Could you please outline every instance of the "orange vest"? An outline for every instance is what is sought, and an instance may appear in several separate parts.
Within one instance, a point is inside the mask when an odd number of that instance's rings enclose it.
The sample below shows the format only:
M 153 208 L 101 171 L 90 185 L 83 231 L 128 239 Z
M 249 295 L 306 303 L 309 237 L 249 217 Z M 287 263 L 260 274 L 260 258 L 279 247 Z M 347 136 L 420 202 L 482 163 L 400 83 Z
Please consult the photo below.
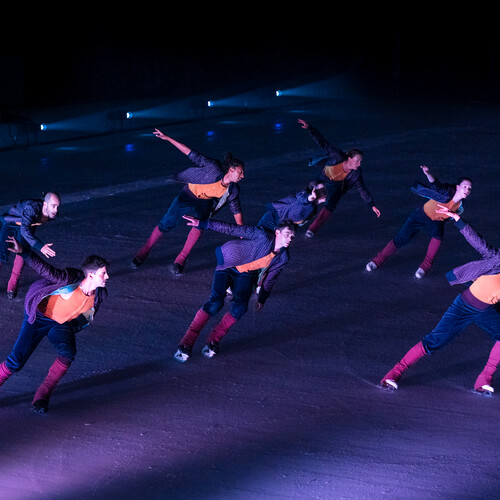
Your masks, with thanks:
M 343 168 L 343 163 L 341 163 L 331 166 L 325 166 L 323 170 L 324 175 L 333 181 L 341 181 L 345 179 L 349 172 L 345 172 Z
M 219 182 L 208 184 L 194 184 L 188 183 L 188 187 L 190 190 L 197 198 L 202 199 L 221 198 L 227 190 L 228 188 L 222 185 L 222 181 L 217 181 Z
M 495 304 L 500 301 L 500 273 L 495 275 L 483 275 L 476 279 L 473 284 L 469 288 L 470 292 L 478 299 L 483 302 L 489 304 Z
M 38 310 L 47 317 L 61 324 L 71 320 L 88 311 L 94 306 L 94 295 L 90 296 L 85 295 L 79 286 L 75 290 L 67 294 L 59 294 L 51 295 L 43 299 L 38 306 Z
M 271 253 L 259 259 L 249 263 L 237 266 L 235 267 L 240 272 L 246 272 L 254 270 L 261 269 L 268 267 L 270 263 L 276 254 L 272 252 Z
M 441 221 L 445 220 L 449 218 L 446 214 L 436 213 L 437 206 L 438 202 L 432 199 L 425 203 L 423 207 L 424 211 L 429 218 L 433 220 Z M 461 202 L 453 202 L 453 200 L 448 201 L 450 202 L 444 203 L 438 203 L 448 208 L 452 212 L 456 212 L 460 206 Z

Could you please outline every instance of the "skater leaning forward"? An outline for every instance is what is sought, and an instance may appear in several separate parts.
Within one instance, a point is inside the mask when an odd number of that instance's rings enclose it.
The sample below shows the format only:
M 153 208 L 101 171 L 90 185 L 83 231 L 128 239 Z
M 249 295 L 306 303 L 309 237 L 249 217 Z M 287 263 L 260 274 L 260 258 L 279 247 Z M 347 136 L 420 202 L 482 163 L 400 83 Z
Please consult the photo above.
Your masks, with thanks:
M 94 255 L 87 257 L 82 264 L 82 269 L 71 268 L 57 269 L 46 262 L 28 249 L 24 249 L 13 237 L 9 237 L 9 242 L 14 246 L 10 250 L 23 258 L 41 277 L 30 286 L 25 299 L 25 317 L 18 337 L 9 356 L 0 365 L 0 386 L 15 372 L 21 370 L 42 339 L 46 336 L 57 351 L 56 359 L 50 368 L 47 376 L 36 392 L 31 406 L 38 413 L 44 413 L 48 411 L 49 400 L 53 390 L 69 368 L 76 355 L 76 343 L 75 334 L 90 324 L 106 294 L 105 288 L 108 277 L 107 270 L 109 265 L 104 258 Z
M 381 213 L 375 205 L 373 197 L 365 185 L 362 175 L 361 165 L 363 158 L 363 152 L 358 149 L 352 149 L 346 153 L 326 140 L 316 128 L 304 120 L 300 119 L 298 121 L 301 127 L 307 130 L 314 142 L 324 151 L 324 156 L 310 161 L 311 166 L 321 169 L 316 178 L 317 182 L 324 183 L 327 191 L 326 202 L 306 232 L 306 239 L 313 238 L 317 232 L 327 221 L 333 213 L 339 201 L 352 187 L 356 188 L 363 201 L 370 206 L 378 219 Z
M 0 215 L 0 266 L 8 261 L 9 255 L 7 240 L 8 236 L 13 236 L 23 245 L 39 252 L 47 258 L 55 257 L 56 253 L 51 247 L 53 243 L 44 243 L 36 236 L 35 232 L 37 227 L 57 218 L 61 201 L 60 195 L 55 192 L 46 192 L 41 199 L 23 199 L 9 209 L 7 213 Z M 19 281 L 23 270 L 24 262 L 20 255 L 16 254 L 7 288 L 7 295 L 9 299 L 15 298 L 17 294 Z
M 473 281 L 471 285 L 459 294 L 443 316 L 435 328 L 407 352 L 404 357 L 381 379 L 381 387 L 397 389 L 399 380 L 403 373 L 411 366 L 424 356 L 432 354 L 452 341 L 470 324 L 475 324 L 486 332 L 494 342 L 487 362 L 483 370 L 476 379 L 474 386 L 475 391 L 482 394 L 493 394 L 492 379 L 500 361 L 500 316 L 495 307 L 500 301 L 500 249 L 494 247 L 487 243 L 471 226 L 461 219 L 459 215 L 452 212 L 443 205 L 437 209 L 455 220 L 455 224 L 470 245 L 481 254 L 482 258 L 465 264 L 454 269 L 447 274 L 447 278 L 451 285 L 467 283 Z
M 202 351 L 205 356 L 210 358 L 218 353 L 220 342 L 230 328 L 247 312 L 249 301 L 262 269 L 267 269 L 254 307 L 257 312 L 264 306 L 279 275 L 289 261 L 289 253 L 288 248 L 295 235 L 294 225 L 286 221 L 280 223 L 274 230 L 262 227 L 230 224 L 215 220 L 201 221 L 189 216 L 184 216 L 193 227 L 200 227 L 236 237 L 237 239 L 228 241 L 216 249 L 217 265 L 214 273 L 210 297 L 197 312 L 188 329 L 180 341 L 174 358 L 184 363 L 191 356 L 193 347 L 202 329 L 212 317 L 222 309 L 229 286 L 232 290 L 232 298 L 229 310 L 212 330 Z
M 430 239 L 425 256 L 415 273 L 416 278 L 421 279 L 429 272 L 443 240 L 445 223 L 450 218 L 442 213 L 437 212 L 437 203 L 444 204 L 452 212 L 463 213 L 463 200 L 470 195 L 472 187 L 472 181 L 465 177 L 460 178 L 455 184 L 441 183 L 429 170 L 428 166 L 420 166 L 431 186 L 426 186 L 418 182 L 410 189 L 413 193 L 428 199 L 427 201 L 416 208 L 412 211 L 403 225 L 392 240 L 364 267 L 370 272 L 378 268 L 400 249 L 408 245 L 413 238 L 421 229 L 425 229 L 430 235 Z
M 244 178 L 244 163 L 227 153 L 222 163 L 193 150 L 185 145 L 156 129 L 154 135 L 163 140 L 168 141 L 191 160 L 195 166 L 183 170 L 175 175 L 175 180 L 185 183 L 183 187 L 171 204 L 168 210 L 152 232 L 148 239 L 135 255 L 132 262 L 133 267 L 137 268 L 144 263 L 153 247 L 157 244 L 161 237 L 175 228 L 184 214 L 194 215 L 202 221 L 206 220 L 224 206 L 228 205 L 237 224 L 243 224 L 243 218 L 240 204 L 239 189 L 238 183 Z M 188 234 L 184 247 L 175 259 L 172 269 L 174 274 L 180 275 L 183 271 L 187 258 L 204 231 L 193 226 Z

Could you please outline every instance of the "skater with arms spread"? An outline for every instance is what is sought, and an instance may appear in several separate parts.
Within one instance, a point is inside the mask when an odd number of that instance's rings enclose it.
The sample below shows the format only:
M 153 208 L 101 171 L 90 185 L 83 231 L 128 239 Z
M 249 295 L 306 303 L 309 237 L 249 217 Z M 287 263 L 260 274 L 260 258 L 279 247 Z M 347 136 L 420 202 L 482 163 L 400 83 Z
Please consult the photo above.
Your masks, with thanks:
M 219 232 L 236 238 L 225 243 L 216 249 L 217 265 L 214 275 L 210 297 L 197 312 L 188 329 L 180 341 L 174 358 L 184 363 L 191 356 L 193 347 L 201 331 L 211 317 L 217 314 L 223 307 L 228 287 L 232 288 L 232 298 L 229 310 L 212 330 L 202 351 L 203 355 L 210 358 L 219 352 L 219 344 L 230 328 L 246 313 L 251 295 L 263 268 L 267 268 L 266 275 L 262 282 L 254 307 L 256 311 L 261 310 L 269 296 L 276 280 L 289 261 L 289 247 L 295 235 L 294 224 L 287 222 L 282 222 L 273 230 L 255 226 L 237 225 L 214 220 L 201 221 L 189 216 L 184 216 L 189 225 Z
M 468 243 L 481 254 L 482 259 L 469 262 L 450 271 L 446 276 L 451 285 L 468 283 L 472 281 L 472 284 L 458 295 L 443 316 L 436 327 L 419 342 L 408 351 L 405 355 L 381 380 L 381 386 L 392 390 L 397 389 L 400 378 L 407 369 L 423 357 L 434 353 L 456 338 L 469 324 L 475 324 L 486 332 L 494 342 L 486 365 L 474 383 L 474 390 L 481 394 L 491 395 L 494 391 L 492 384 L 492 379 L 500 362 L 500 315 L 495 307 L 500 301 L 500 249 L 493 247 L 469 225 L 447 207 L 441 205 L 437 210 L 455 220 L 455 224 Z
M 194 215 L 203 222 L 225 205 L 228 204 L 237 224 L 243 224 L 243 218 L 240 203 L 238 183 L 244 178 L 244 163 L 228 153 L 222 163 L 193 150 L 185 145 L 156 129 L 154 135 L 159 138 L 169 142 L 190 159 L 196 165 L 180 172 L 175 175 L 176 180 L 185 183 L 179 194 L 178 194 L 161 220 L 153 230 L 149 238 L 133 258 L 132 264 L 135 269 L 144 263 L 152 249 L 164 234 L 174 229 L 184 214 Z M 193 227 L 189 233 L 183 249 L 176 257 L 172 268 L 173 274 L 180 275 L 183 271 L 186 260 L 194 246 L 201 236 L 203 230 Z
M 44 194 L 43 199 L 30 199 L 22 200 L 10 208 L 6 214 L 0 215 L 0 266 L 8 261 L 9 255 L 7 241 L 8 236 L 13 236 L 25 246 L 29 246 L 43 255 L 48 258 L 56 256 L 56 252 L 51 248 L 52 243 L 44 243 L 35 235 L 35 231 L 38 226 L 57 218 L 59 207 L 61 202 L 60 195 L 54 192 L 49 192 Z M 7 287 L 7 295 L 9 299 L 15 298 L 18 290 L 18 285 L 22 272 L 24 261 L 20 255 L 16 255 L 14 261 L 9 281 Z
M 406 246 L 421 229 L 426 229 L 431 238 L 427 248 L 426 255 L 415 273 L 416 278 L 421 279 L 429 272 L 442 242 L 444 234 L 445 222 L 449 217 L 445 214 L 437 212 L 437 203 L 445 204 L 451 212 L 463 213 L 462 201 L 470 195 L 472 187 L 472 181 L 468 178 L 461 178 L 454 184 L 441 183 L 429 170 L 428 166 L 421 166 L 422 171 L 430 183 L 430 187 L 418 183 L 412 187 L 412 192 L 429 199 L 428 201 L 414 209 L 395 236 L 366 266 L 366 270 L 370 272 L 378 268 L 400 249 Z
M 380 217 L 381 212 L 375 205 L 374 200 L 363 180 L 361 166 L 363 158 L 363 151 L 355 149 L 345 152 L 334 146 L 324 138 L 316 128 L 300 118 L 298 121 L 302 128 L 308 131 L 311 137 L 318 146 L 323 149 L 325 156 L 311 164 L 322 169 L 315 180 L 325 184 L 327 191 L 326 202 L 306 232 L 306 239 L 313 238 L 317 232 L 330 218 L 342 196 L 348 192 L 352 187 L 356 187 L 363 201 L 369 205 L 376 216 Z
M 20 371 L 45 335 L 58 353 L 56 359 L 50 368 L 47 376 L 36 392 L 32 404 L 33 410 L 38 413 L 47 413 L 50 397 L 54 389 L 69 368 L 76 355 L 76 343 L 75 334 L 90 324 L 106 294 L 105 288 L 108 277 L 107 271 L 109 264 L 101 257 L 93 255 L 86 258 L 81 269 L 70 268 L 58 269 L 50 265 L 31 251 L 22 247 L 12 236 L 7 240 L 14 246 L 8 249 L 20 256 L 42 277 L 31 285 L 26 295 L 25 304 L 25 316 L 17 339 L 9 356 L 0 365 L 0 386 L 14 373 Z

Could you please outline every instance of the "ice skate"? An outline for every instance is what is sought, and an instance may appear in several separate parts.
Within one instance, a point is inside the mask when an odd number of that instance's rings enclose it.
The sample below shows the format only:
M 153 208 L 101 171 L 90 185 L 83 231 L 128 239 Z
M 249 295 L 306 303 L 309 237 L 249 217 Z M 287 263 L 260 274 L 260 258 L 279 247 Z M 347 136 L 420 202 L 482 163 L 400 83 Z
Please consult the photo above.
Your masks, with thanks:
M 131 266 L 133 269 L 137 269 L 139 267 L 143 264 L 143 261 L 139 260 L 137 257 L 135 257 L 132 259 Z
M 173 275 L 177 277 L 182 275 L 184 266 L 176 262 L 174 262 L 171 267 L 170 270 Z
M 398 388 L 398 384 L 395 380 L 391 379 L 385 379 L 380 382 L 380 383 L 378 387 L 383 390 L 390 392 L 395 392 Z
M 424 278 L 426 273 L 425 270 L 420 267 L 419 267 L 415 273 L 415 277 L 418 279 L 420 279 Z
M 192 349 L 188 347 L 183 345 L 179 345 L 177 351 L 175 352 L 173 357 L 178 361 L 184 363 L 189 359 L 192 353 Z
M 486 384 L 474 389 L 474 392 L 480 395 L 488 397 L 491 397 L 495 391 L 494 392 L 494 388 L 490 385 Z
M 202 349 L 202 353 L 205 357 L 210 358 L 214 357 L 219 351 L 219 344 L 217 341 L 213 341 L 208 344 Z
M 32 405 L 32 411 L 38 414 L 45 414 L 47 413 L 49 408 L 48 405 L 48 401 L 40 399 L 40 400 L 35 401 Z

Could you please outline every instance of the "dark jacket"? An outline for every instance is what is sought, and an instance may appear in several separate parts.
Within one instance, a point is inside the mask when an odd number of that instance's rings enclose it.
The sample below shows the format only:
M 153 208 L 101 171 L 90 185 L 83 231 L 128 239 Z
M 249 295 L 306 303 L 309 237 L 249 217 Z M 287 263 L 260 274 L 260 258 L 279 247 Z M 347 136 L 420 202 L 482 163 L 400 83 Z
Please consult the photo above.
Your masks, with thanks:
M 442 203 L 447 203 L 452 199 L 456 191 L 456 185 L 447 183 L 441 183 L 437 178 L 428 186 L 418 182 L 414 183 L 410 189 L 416 195 Z M 462 201 L 457 212 L 459 214 L 463 213 Z
M 344 194 L 353 187 L 356 187 L 363 201 L 373 207 L 375 204 L 373 197 L 363 181 L 361 167 L 355 170 L 350 171 L 344 180 L 340 181 L 333 181 L 323 174 L 323 170 L 325 166 L 336 165 L 348 159 L 347 154 L 327 141 L 314 126 L 309 125 L 307 129 L 311 137 L 318 146 L 324 150 L 325 156 L 320 157 L 310 160 L 309 164 L 314 167 L 321 168 L 321 172 L 317 178 L 327 185 L 338 187 Z
M 308 198 L 310 193 L 304 190 L 293 195 L 289 195 L 279 200 L 270 203 L 266 205 L 266 210 L 275 210 L 277 215 L 278 221 L 288 220 L 298 225 L 303 225 L 315 215 L 317 208 L 315 200 L 311 201 Z
M 174 179 L 180 182 L 198 184 L 210 184 L 221 180 L 224 176 L 225 172 L 221 164 L 218 160 L 210 158 L 198 152 L 191 150 L 188 157 L 196 166 L 187 168 L 175 174 Z M 220 199 L 213 209 L 212 214 L 216 213 L 224 204 L 229 204 L 230 211 L 234 214 L 241 213 L 241 208 L 239 195 L 240 191 L 239 187 L 237 183 L 230 183 L 227 191 L 224 197 Z M 190 192 L 186 185 L 184 189 Z
M 236 237 L 241 239 L 231 240 L 216 248 L 217 265 L 215 269 L 220 270 L 241 265 L 255 261 L 267 255 L 273 251 L 275 244 L 275 235 L 274 231 L 255 226 L 237 225 L 209 219 L 200 223 L 200 229 L 208 229 Z M 279 275 L 283 269 L 288 263 L 290 257 L 288 248 L 282 248 L 278 254 L 274 257 L 268 267 L 259 292 L 258 301 L 262 304 L 266 301 Z
M 27 200 L 22 200 L 14 206 L 10 208 L 7 214 L 3 214 L 1 218 L 5 223 L 17 224 L 20 223 L 20 232 L 22 237 L 30 246 L 39 251 L 45 244 L 39 239 L 34 234 L 36 226 L 33 224 L 40 224 L 43 219 L 43 215 L 42 211 L 43 203 L 43 199 L 25 199 Z
M 20 256 L 42 277 L 31 285 L 26 294 L 25 301 L 25 311 L 28 316 L 29 323 L 34 323 L 38 306 L 42 299 L 52 294 L 61 288 L 70 285 L 78 285 L 84 278 L 84 274 L 82 270 L 74 268 L 70 268 L 58 269 L 48 263 L 29 250 L 24 249 Z M 93 317 L 97 312 L 101 303 L 107 295 L 106 288 L 97 288 L 95 293 Z M 90 322 L 81 315 L 72 322 L 76 332 L 87 326 Z
M 472 261 L 455 268 L 447 273 L 446 277 L 451 285 L 467 283 L 474 280 L 483 275 L 492 275 L 500 273 L 500 249 L 496 248 L 491 245 L 466 222 L 460 218 L 455 224 L 470 245 L 481 254 L 482 258 L 478 260 Z

